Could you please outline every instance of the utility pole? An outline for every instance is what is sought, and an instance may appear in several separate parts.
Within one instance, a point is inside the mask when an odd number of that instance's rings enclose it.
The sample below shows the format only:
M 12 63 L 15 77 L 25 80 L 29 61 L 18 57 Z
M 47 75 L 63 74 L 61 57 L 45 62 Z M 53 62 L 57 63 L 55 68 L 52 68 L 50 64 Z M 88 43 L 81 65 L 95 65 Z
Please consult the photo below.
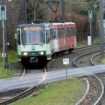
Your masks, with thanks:
M 89 8 L 88 12 L 89 20 L 89 36 L 91 40 L 90 39 L 92 45 L 93 36 L 92 33 L 93 35 L 92 28 L 92 21 L 93 15 L 92 6 L 92 2 L 89 2 Z
M 93 13 L 94 15 L 93 10 L 94 4 L 98 1 L 96 0 L 89 0 L 88 14 L 89 22 L 89 37 L 88 35 L 89 40 L 89 44 L 87 45 L 91 45 L 93 42 L 94 35 L 93 34 L 93 20 L 94 22 L 93 17 Z
M 7 18 L 6 13 L 7 12 L 6 9 L 6 5 L 0 5 L 0 21 L 2 22 L 3 36 L 3 50 L 2 55 L 3 61 L 3 65 L 5 69 L 8 69 L 8 64 L 7 51 L 7 40 L 6 27 L 6 22 Z
M 61 0 L 61 22 L 64 22 L 65 20 L 65 0 Z
M 6 69 L 8 67 L 6 66 L 7 64 L 6 60 L 7 61 L 6 59 L 7 57 L 6 48 L 6 41 L 5 30 L 6 26 L 5 28 L 5 22 L 6 21 L 2 20 L 2 24 L 3 34 L 3 54 L 2 52 L 3 64 L 4 68 Z
M 103 22 L 103 15 L 104 11 L 103 13 L 104 9 L 104 4 L 103 0 L 100 0 L 100 8 L 99 15 L 100 19 L 99 17 L 99 22 L 100 36 L 100 42 L 101 54 L 103 57 L 104 53 L 104 36 L 103 38 L 104 33 Z

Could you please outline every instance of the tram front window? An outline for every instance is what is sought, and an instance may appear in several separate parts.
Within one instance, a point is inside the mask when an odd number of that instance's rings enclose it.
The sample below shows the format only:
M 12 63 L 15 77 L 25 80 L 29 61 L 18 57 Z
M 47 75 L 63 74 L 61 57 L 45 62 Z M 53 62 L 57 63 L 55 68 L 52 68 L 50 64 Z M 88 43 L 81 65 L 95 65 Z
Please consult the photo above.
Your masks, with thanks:
M 22 39 L 22 43 L 25 44 L 37 44 L 41 45 L 45 43 L 45 29 L 42 27 L 25 27 L 22 29 L 24 29 L 23 33 L 22 37 L 23 35 Z

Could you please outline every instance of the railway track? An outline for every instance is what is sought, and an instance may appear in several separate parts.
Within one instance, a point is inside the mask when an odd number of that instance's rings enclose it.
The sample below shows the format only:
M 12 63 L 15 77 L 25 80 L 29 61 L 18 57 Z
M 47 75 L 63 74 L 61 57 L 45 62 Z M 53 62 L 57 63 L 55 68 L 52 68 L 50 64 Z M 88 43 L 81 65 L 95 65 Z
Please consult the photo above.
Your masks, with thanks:
M 98 54 L 94 54 L 91 59 L 91 60 L 94 65 L 99 63 L 99 58 L 100 60 L 101 53 L 96 53 Z M 102 74 L 99 74 L 97 75 L 102 81 L 105 87 L 105 73 Z M 100 100 L 98 104 L 99 105 L 105 105 L 105 93 L 104 93 L 102 98 Z M 98 59 L 98 60 L 97 61 L 97 59 Z
M 104 93 L 104 87 L 103 83 L 100 78 L 99 78 L 95 75 L 91 75 L 85 78 L 87 78 L 88 79 L 90 88 L 89 89 L 88 93 L 86 93 L 84 98 L 81 99 L 83 100 L 79 99 L 82 101 L 80 101 L 75 105 L 98 105 L 98 104 L 100 101 Z
M 83 57 L 83 55 L 80 54 L 84 54 L 84 55 L 84 57 L 86 53 L 90 53 L 91 54 L 97 52 L 101 51 L 100 50 L 100 45 L 90 45 L 92 46 L 88 46 L 80 48 L 75 49 L 72 53 L 66 52 L 62 54 L 57 56 L 58 57 L 54 57 L 54 59 L 53 59 L 49 62 L 47 66 L 47 70 L 52 70 L 63 69 L 66 67 L 64 66 L 62 60 L 63 62 L 63 58 L 69 58 L 70 60 L 69 68 L 70 66 L 70 68 L 74 68 L 74 66 L 73 62 L 78 60 L 74 60 L 76 59 L 79 59 L 78 55 L 79 56 Z
M 80 102 L 76 105 L 102 105 L 102 102 L 105 102 L 104 98 L 103 97 L 105 96 L 104 91 L 105 82 L 104 84 L 103 81 L 102 77 L 98 76 L 94 74 L 95 75 L 91 74 L 92 75 L 86 78 L 89 80 L 90 87 L 89 91 L 86 96 L 81 102 L 79 101 Z M 73 60 L 73 65 L 75 65 L 77 67 L 81 67 L 89 65 L 94 65 L 96 64 L 95 60 L 96 61 L 96 56 L 98 56 L 97 58 L 99 58 L 99 57 L 99 53 L 100 55 L 99 50 L 95 50 L 97 51 L 93 51 L 85 53 L 81 55 L 80 55 Z M 85 61 L 83 64 L 83 60 Z M 105 105 L 105 103 L 103 104 L 104 105 Z
M 46 79 L 47 72 L 46 74 L 46 69 L 44 69 L 44 72 L 41 79 L 38 81 L 37 85 L 33 86 L 29 88 L 19 92 L 17 91 L 18 92 L 14 91 L 16 92 L 7 96 L 7 93 L 5 97 L 4 95 L 0 97 L 0 105 L 6 105 L 10 103 L 14 102 L 20 99 L 34 94 L 34 95 L 37 94 L 40 89 L 44 87 L 43 81 Z M 25 77 L 23 77 L 25 74 L 25 69 L 22 76 L 23 79 Z

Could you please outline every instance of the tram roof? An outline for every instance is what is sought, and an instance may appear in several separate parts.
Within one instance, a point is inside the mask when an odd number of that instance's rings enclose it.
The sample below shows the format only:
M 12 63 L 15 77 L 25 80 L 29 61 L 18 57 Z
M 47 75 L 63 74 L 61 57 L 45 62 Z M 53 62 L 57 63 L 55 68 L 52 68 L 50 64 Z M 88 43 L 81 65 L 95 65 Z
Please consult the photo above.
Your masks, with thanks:
M 34 26 L 38 27 L 36 26 L 40 27 L 38 26 L 42 27 L 46 27 L 53 26 L 57 28 L 63 27 L 62 26 L 62 25 L 66 26 L 64 25 L 69 25 L 73 26 L 71 25 L 75 26 L 75 23 L 73 22 L 68 22 L 60 23 L 62 22 L 57 23 L 55 22 L 53 23 L 37 23 L 25 24 L 21 24 L 17 26 L 20 27 L 30 27 Z
M 75 27 L 77 25 L 73 22 L 66 22 L 62 23 L 52 23 L 52 27 L 58 28 L 67 27 Z
M 47 27 L 51 25 L 51 23 L 36 23 L 38 24 L 34 23 L 30 23 L 32 24 L 21 24 L 17 26 L 20 27 L 29 27 L 36 26 Z

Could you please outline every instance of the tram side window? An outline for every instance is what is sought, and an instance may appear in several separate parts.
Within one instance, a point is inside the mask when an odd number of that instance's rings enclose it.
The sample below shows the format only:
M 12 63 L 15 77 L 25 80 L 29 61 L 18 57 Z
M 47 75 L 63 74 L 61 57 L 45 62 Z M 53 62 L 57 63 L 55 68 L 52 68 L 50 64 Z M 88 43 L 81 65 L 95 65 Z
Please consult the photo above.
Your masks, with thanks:
M 42 43 L 45 43 L 45 30 L 42 30 L 41 33 L 40 39 Z
M 73 37 L 73 28 L 71 28 L 71 34 Z
M 50 31 L 51 41 L 54 37 L 53 36 L 53 30 L 51 28 Z
M 20 30 L 17 30 L 17 42 L 20 46 Z
M 54 39 L 58 38 L 57 37 L 57 30 L 55 29 L 54 28 L 53 33 Z
M 71 27 L 73 28 L 67 28 L 67 35 L 71 36 L 72 34 L 72 36 L 76 35 L 76 31 L 75 27 Z
M 61 28 L 61 37 L 64 37 L 64 28 Z
M 56 31 L 55 29 L 51 29 L 50 31 L 50 35 L 52 40 L 56 38 L 57 37 L 56 34 L 55 30 Z
M 67 34 L 68 36 L 72 35 L 72 29 L 71 28 L 67 28 Z
M 46 38 L 48 44 L 50 40 L 50 37 L 49 30 L 46 30 Z
M 57 30 L 58 38 L 60 38 L 64 36 L 63 33 L 64 33 L 62 28 L 58 29 Z
M 70 28 L 67 28 L 66 32 L 67 30 L 67 36 L 71 35 L 70 34 Z
M 26 44 L 26 35 L 24 31 L 25 30 L 21 30 L 21 34 L 22 42 L 23 45 Z
M 72 26 L 71 31 L 71 35 L 74 36 L 74 28 Z
M 67 30 L 67 28 L 64 28 L 64 34 L 67 36 L 68 35 Z

